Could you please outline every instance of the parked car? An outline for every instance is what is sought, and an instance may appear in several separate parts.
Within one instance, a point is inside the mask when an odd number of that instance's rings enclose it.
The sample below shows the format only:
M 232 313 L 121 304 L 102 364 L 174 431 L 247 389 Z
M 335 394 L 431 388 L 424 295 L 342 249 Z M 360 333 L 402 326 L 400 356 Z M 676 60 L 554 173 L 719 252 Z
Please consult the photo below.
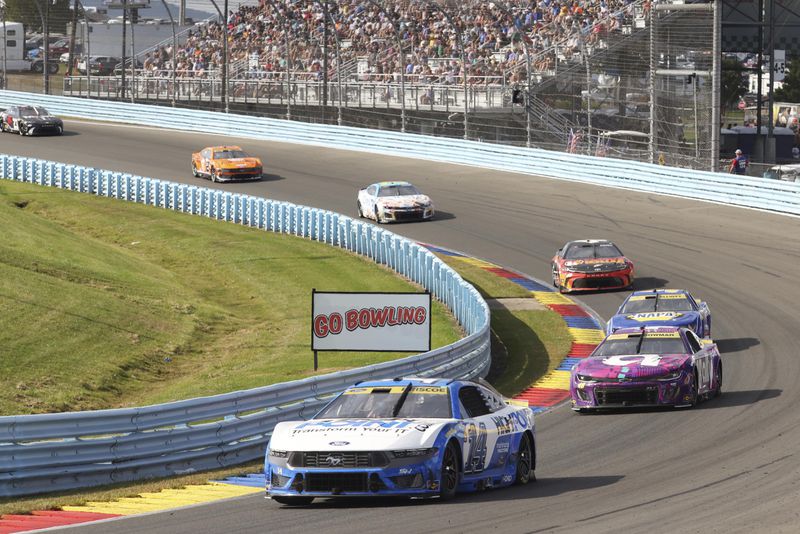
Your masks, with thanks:
M 115 66 L 120 62 L 119 58 L 107 56 L 91 56 L 89 60 L 90 71 L 92 75 L 97 75 L 106 76 L 112 74 Z M 85 56 L 78 61 L 77 70 L 84 75 L 87 72 Z
M 120 62 L 115 65 L 113 73 L 116 76 L 120 76 L 122 72 L 122 62 Z M 126 58 L 125 63 L 125 68 L 126 72 L 130 72 L 131 64 L 131 58 Z M 137 59 L 135 61 L 135 68 L 138 70 L 143 68 L 142 62 Z
M 787 165 L 779 165 L 771 167 L 763 173 L 763 178 L 774 179 L 778 179 L 793 182 L 800 182 L 800 164 L 791 164 Z

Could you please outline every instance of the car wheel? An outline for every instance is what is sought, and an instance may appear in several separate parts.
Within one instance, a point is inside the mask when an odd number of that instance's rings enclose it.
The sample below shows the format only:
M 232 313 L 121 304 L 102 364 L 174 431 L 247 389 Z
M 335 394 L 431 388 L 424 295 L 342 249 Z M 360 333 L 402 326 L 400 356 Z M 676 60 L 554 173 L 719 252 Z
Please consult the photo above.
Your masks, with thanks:
M 43 62 L 37 62 L 32 65 L 32 71 L 36 73 L 43 73 L 44 69 L 43 64 Z
M 48 71 L 50 74 L 54 74 L 58 73 L 59 69 L 60 68 L 58 63 L 52 62 L 48 62 Z
M 18 125 L 18 130 L 20 135 L 23 136 L 27 135 L 28 129 L 25 123 L 20 122 Z
M 0 133 L 6 133 L 7 131 L 6 123 L 5 120 L 1 120 L 3 121 L 0 121 Z
M 459 467 L 458 451 L 452 441 L 447 444 L 444 451 L 441 468 L 440 484 L 439 495 L 442 500 L 450 500 L 455 497 L 457 485 L 458 485 Z
M 271 499 L 277 503 L 289 506 L 301 506 L 308 505 L 312 503 L 315 497 L 308 497 L 278 496 L 271 496 Z
M 216 182 L 218 181 L 217 177 L 216 170 L 215 168 L 212 168 L 210 172 L 210 179 L 212 182 Z
M 706 320 L 704 332 L 704 337 L 708 339 L 711 339 L 711 319 L 709 318 Z
M 192 176 L 194 177 L 198 177 L 199 176 L 196 166 L 194 162 L 192 162 L 191 167 Z
M 716 366 L 715 372 L 716 384 L 712 395 L 714 398 L 719 397 L 722 393 L 722 384 L 723 374 L 722 365 L 719 361 Z
M 535 479 L 533 465 L 533 454 L 529 436 L 523 433 L 517 453 L 517 463 L 515 483 L 517 485 L 523 485 Z
M 381 219 L 378 208 L 376 205 L 374 208 L 374 213 L 375 221 L 379 224 L 383 222 Z
M 696 406 L 700 403 L 699 386 L 699 382 L 696 369 L 693 369 L 691 378 L 692 388 L 691 398 L 690 405 L 692 406 Z
M 552 265 L 551 272 L 552 270 L 552 283 L 554 287 L 558 287 L 558 271 L 555 265 Z
M 361 201 L 357 201 L 357 209 L 358 217 L 363 219 L 364 215 L 362 210 L 362 206 L 360 202 Z

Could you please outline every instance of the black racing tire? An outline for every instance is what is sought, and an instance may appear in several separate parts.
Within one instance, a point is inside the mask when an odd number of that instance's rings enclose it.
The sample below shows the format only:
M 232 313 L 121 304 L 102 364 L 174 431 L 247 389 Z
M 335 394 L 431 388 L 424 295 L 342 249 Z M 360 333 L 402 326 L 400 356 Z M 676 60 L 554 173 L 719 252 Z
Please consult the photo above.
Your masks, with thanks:
M 211 181 L 212 182 L 216 183 L 218 181 L 217 176 L 216 169 L 212 167 L 210 171 L 209 177 Z
M 362 210 L 362 206 L 360 202 L 361 201 L 357 201 L 357 209 L 358 217 L 360 218 L 364 218 L 364 215 Z
M 271 496 L 271 499 L 276 502 L 288 506 L 303 506 L 308 505 L 312 503 L 315 497 L 309 497 L 301 496 L 297 497 L 291 496 Z
M 440 481 L 439 496 L 442 501 L 451 500 L 455 497 L 458 484 L 459 474 L 459 453 L 452 441 L 447 444 L 443 453 Z
M 23 136 L 27 135 L 28 129 L 26 124 L 22 122 L 21 121 L 18 125 L 18 127 L 19 135 Z
M 38 62 L 37 62 L 32 65 L 31 70 L 35 73 L 43 73 L 44 71 L 44 65 L 42 61 Z
M 716 381 L 716 385 L 713 391 L 712 397 L 714 398 L 719 397 L 722 393 L 722 387 L 723 373 L 722 362 L 717 362 L 715 370 Z
M 701 399 L 699 392 L 699 381 L 696 369 L 693 369 L 691 379 L 693 389 L 692 390 L 692 398 L 689 404 L 693 407 L 696 406 L 700 403 Z
M 523 433 L 517 453 L 517 462 L 516 473 L 514 485 L 524 485 L 535 479 L 534 473 L 533 452 L 530 439 L 528 435 Z
M 199 174 L 197 170 L 196 166 L 194 162 L 191 163 L 191 168 L 192 176 L 195 177 L 199 177 Z
M 374 210 L 374 214 L 376 223 L 381 224 L 382 222 L 381 218 L 380 217 L 379 211 L 377 206 L 375 206 L 373 212 Z
M 0 122 L 0 133 L 5 133 L 9 130 L 7 130 L 7 126 L 5 120 L 1 121 Z
M 554 265 L 552 265 L 551 268 L 551 273 L 552 283 L 554 287 L 558 287 L 558 272 Z

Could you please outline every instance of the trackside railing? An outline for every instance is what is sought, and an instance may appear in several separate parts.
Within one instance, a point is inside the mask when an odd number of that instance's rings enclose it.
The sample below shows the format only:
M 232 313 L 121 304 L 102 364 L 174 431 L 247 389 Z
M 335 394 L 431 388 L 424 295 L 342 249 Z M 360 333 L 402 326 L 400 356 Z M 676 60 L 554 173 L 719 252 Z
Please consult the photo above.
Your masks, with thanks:
M 332 126 L 215 112 L 5 91 L 0 91 L 0 107 L 25 103 L 42 105 L 60 115 L 130 124 L 142 124 L 180 130 L 195 131 L 200 123 L 204 132 L 272 141 L 286 142 L 452 163 L 654 193 L 658 193 L 792 214 L 800 214 L 800 183 L 796 183 L 678 168 L 639 162 L 469 141 L 341 126 Z
M 487 374 L 490 363 L 489 309 L 479 293 L 447 265 L 421 245 L 376 226 L 329 211 L 262 198 L 114 172 L 23 157 L 0 155 L 0 178 L 114 198 L 314 240 L 366 256 L 426 288 L 452 311 L 468 336 L 452 344 L 429 352 L 372 366 L 248 390 L 145 407 L 80 412 L 0 417 L 0 497 L 12 497 L 218 468 L 261 458 L 274 425 L 281 420 L 311 417 L 332 396 L 358 380 L 408 375 L 470 378 Z

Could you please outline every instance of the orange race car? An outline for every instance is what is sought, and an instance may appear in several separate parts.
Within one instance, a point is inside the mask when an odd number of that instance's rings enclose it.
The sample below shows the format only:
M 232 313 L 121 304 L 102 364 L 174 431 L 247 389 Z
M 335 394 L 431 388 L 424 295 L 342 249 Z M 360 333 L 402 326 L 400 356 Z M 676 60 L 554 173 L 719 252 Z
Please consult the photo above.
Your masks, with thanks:
M 202 176 L 208 178 L 213 182 L 249 179 L 256 180 L 262 178 L 262 163 L 259 158 L 250 156 L 237 146 L 217 146 L 213 147 L 207 147 L 198 152 L 192 154 L 192 174 L 196 177 Z

